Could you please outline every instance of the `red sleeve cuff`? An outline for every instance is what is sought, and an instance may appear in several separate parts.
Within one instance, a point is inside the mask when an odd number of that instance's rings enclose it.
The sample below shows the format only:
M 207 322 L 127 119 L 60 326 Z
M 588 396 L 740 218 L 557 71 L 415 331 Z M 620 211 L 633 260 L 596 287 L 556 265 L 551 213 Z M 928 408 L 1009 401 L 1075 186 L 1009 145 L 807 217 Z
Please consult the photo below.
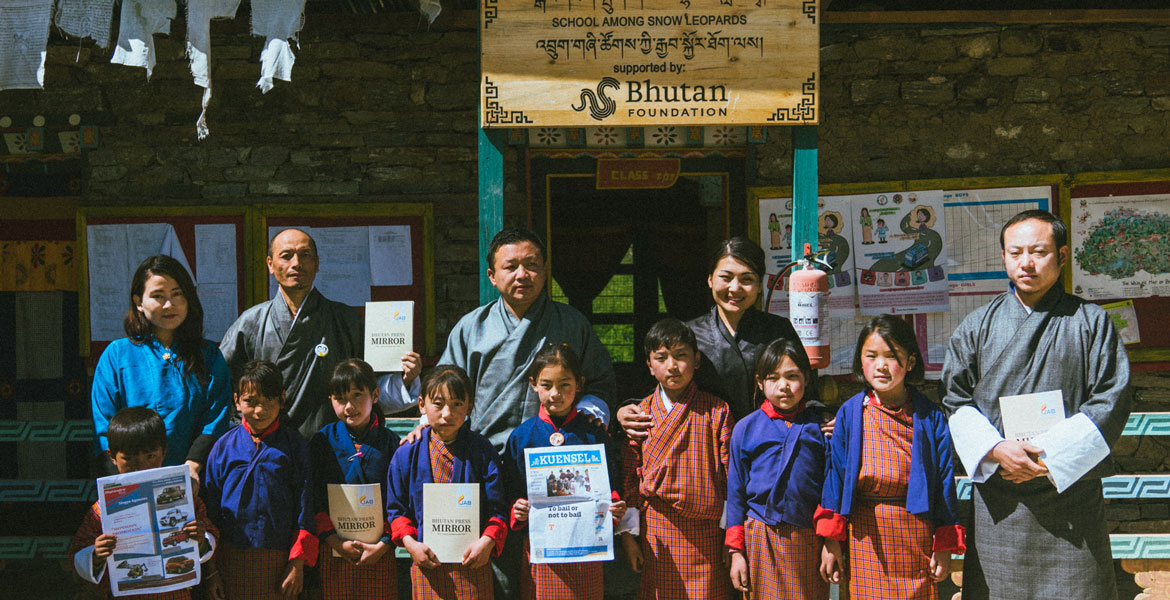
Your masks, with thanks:
M 315 566 L 318 556 L 319 547 L 318 538 L 313 534 L 303 529 L 298 530 L 297 537 L 293 544 L 289 554 L 289 561 L 298 558 L 303 560 L 307 566 Z
M 611 490 L 611 501 L 613 502 L 617 502 L 622 500 L 621 496 L 617 490 Z
M 492 557 L 499 557 L 502 551 L 508 534 L 508 528 L 502 519 L 496 517 L 492 517 L 485 528 L 482 535 L 486 535 L 496 543 L 492 552 Z
M 410 518 L 403 516 L 399 516 L 392 521 L 389 526 L 391 535 L 391 539 L 394 544 L 401 547 L 403 538 L 409 535 L 417 538 L 418 534 L 417 528 Z
M 725 537 L 725 546 L 731 549 L 740 551 L 744 551 L 746 546 L 745 541 L 745 528 L 741 525 L 736 525 L 728 528 Z
M 845 541 L 847 537 L 847 521 L 845 517 L 833 511 L 818 506 L 814 514 L 814 522 L 817 535 L 841 541 Z
M 966 550 L 965 539 L 965 530 L 962 525 L 956 524 L 936 528 L 934 534 L 932 551 L 937 552 L 948 551 L 954 554 L 965 554 Z
M 323 511 L 317 513 L 315 518 L 317 531 L 318 531 L 318 537 L 321 538 L 326 534 L 335 530 L 334 525 L 328 513 Z

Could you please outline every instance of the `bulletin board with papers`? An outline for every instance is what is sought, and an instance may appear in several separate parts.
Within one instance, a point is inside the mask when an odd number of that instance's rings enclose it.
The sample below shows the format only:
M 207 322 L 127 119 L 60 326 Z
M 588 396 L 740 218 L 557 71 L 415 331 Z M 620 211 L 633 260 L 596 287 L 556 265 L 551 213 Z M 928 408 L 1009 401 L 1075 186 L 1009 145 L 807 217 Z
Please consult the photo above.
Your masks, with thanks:
M 244 276 L 248 225 L 252 218 L 251 209 L 240 207 L 127 207 L 123 208 L 80 208 L 77 213 L 77 232 L 79 255 L 80 340 L 82 354 L 95 361 L 109 342 L 125 336 L 122 323 L 129 304 L 131 278 L 138 265 L 147 257 L 158 254 L 170 255 L 187 267 L 193 278 L 204 313 L 204 337 L 217 342 L 243 310 L 250 305 L 250 281 Z
M 1009 287 L 998 244 L 999 229 L 1010 217 L 1023 210 L 1039 208 L 1056 212 L 1064 188 L 1065 175 L 1027 176 L 917 180 L 822 185 L 819 189 L 818 226 L 821 250 L 829 249 L 841 267 L 841 273 L 831 273 L 829 330 L 832 351 L 830 366 L 820 371 L 827 375 L 849 375 L 858 333 L 873 312 L 860 305 L 867 291 L 872 295 L 897 286 L 897 275 L 875 267 L 893 258 L 907 279 L 905 288 L 929 291 L 932 279 L 940 272 L 946 281 L 946 295 L 923 305 L 919 299 L 901 306 L 887 302 L 879 312 L 901 313 L 914 326 L 930 377 L 940 374 L 949 337 L 966 315 Z M 791 217 L 791 189 L 786 187 L 749 188 L 748 230 L 767 254 L 768 282 L 791 260 L 791 242 L 785 236 Z M 769 309 L 772 313 L 787 315 L 786 296 L 778 287 Z M 917 245 L 925 247 L 913 268 L 908 264 Z M 923 221 L 915 232 L 906 215 Z M 889 247 L 891 257 L 874 254 Z M 889 285 L 883 286 L 883 275 L 891 275 Z M 921 231 L 932 234 L 925 242 Z M 940 242 L 942 247 L 936 252 L 932 245 Z M 826 222 L 834 230 L 831 234 L 826 232 Z M 940 205 L 942 215 L 933 215 Z M 922 282 L 915 282 L 920 270 Z
M 1170 367 L 1170 328 L 1164 327 L 1165 315 L 1170 309 L 1170 169 L 1141 171 L 1086 173 L 1076 175 L 1070 180 L 1067 210 L 1062 214 L 1069 228 L 1071 256 L 1065 278 L 1072 293 L 1102 305 L 1112 316 L 1133 363 L 1160 363 L 1143 365 L 1143 369 Z
M 337 205 L 260 205 L 254 236 L 259 242 L 255 245 L 253 259 L 263 264 L 268 242 L 279 231 L 292 227 L 307 231 L 317 243 L 321 263 L 314 285 L 327 298 L 347 304 L 364 315 L 366 301 L 414 301 L 414 341 L 426 344 L 414 350 L 425 356 L 437 355 L 434 327 L 433 246 L 433 212 L 431 204 L 413 203 L 384 203 L 351 206 Z M 271 298 L 276 291 L 276 283 L 265 268 L 253 270 L 253 286 L 261 296 L 257 302 Z

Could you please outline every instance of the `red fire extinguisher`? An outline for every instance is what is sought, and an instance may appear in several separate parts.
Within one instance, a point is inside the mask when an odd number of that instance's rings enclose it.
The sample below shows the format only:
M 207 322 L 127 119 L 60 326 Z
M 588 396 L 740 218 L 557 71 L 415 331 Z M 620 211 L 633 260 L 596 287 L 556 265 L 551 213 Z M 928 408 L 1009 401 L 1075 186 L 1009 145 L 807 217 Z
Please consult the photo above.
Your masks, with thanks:
M 789 317 L 808 355 L 812 369 L 818 369 L 828 367 L 830 363 L 830 353 L 828 311 L 828 272 L 817 267 L 818 263 L 831 270 L 831 266 L 815 258 L 811 251 L 811 244 L 805 244 L 803 260 L 791 263 L 783 269 L 769 287 L 765 306 L 770 307 L 771 296 L 776 284 L 783 280 L 785 273 L 794 267 L 799 266 L 801 270 L 793 270 L 789 278 Z

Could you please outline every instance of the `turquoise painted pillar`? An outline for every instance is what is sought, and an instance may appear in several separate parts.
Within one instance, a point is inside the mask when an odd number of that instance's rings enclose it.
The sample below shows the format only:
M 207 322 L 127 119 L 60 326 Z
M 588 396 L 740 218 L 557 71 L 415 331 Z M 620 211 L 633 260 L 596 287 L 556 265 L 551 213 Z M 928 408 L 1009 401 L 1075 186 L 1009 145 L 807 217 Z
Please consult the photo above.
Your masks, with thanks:
M 499 297 L 499 292 L 491 283 L 487 276 L 487 253 L 492 237 L 503 228 L 504 198 L 504 173 L 503 154 L 505 145 L 506 131 L 499 129 L 486 129 L 480 128 L 478 136 L 478 182 L 479 242 L 479 256 L 480 274 L 479 297 L 481 306 Z
M 804 244 L 808 242 L 815 253 L 818 249 L 818 161 L 817 154 L 818 130 L 816 126 L 796 126 L 792 128 L 793 149 L 793 226 L 792 261 L 802 259 Z

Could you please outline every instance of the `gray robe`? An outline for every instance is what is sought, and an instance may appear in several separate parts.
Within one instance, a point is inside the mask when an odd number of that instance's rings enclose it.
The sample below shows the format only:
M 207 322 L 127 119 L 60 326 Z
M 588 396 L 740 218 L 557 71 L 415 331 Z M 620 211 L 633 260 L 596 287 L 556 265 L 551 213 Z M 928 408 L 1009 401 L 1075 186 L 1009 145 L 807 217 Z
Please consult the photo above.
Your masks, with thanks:
M 349 358 L 361 358 L 364 350 L 363 324 L 356 312 L 347 305 L 327 299 L 314 288 L 305 299 L 294 321 L 282 296 L 278 293 L 272 300 L 252 307 L 245 311 L 227 331 L 220 345 L 220 350 L 228 365 L 234 385 L 248 360 L 266 360 L 274 362 L 282 373 L 290 422 L 308 439 L 324 426 L 337 419 L 326 393 L 327 383 L 335 365 Z M 328 349 L 321 357 L 315 349 L 321 343 Z
M 526 420 L 536 415 L 539 407 L 539 399 L 528 383 L 527 372 L 538 351 L 548 343 L 567 344 L 581 357 L 585 385 L 582 394 L 596 395 L 612 408 L 616 394 L 616 379 L 610 357 L 586 318 L 573 307 L 553 301 L 543 293 L 521 319 L 517 319 L 499 298 L 463 316 L 450 333 L 439 364 L 455 364 L 467 370 L 475 389 L 475 405 L 471 417 L 471 428 L 488 438 L 500 452 L 512 430 Z
M 939 390 L 950 417 L 955 446 L 975 484 L 974 513 L 964 568 L 964 598 L 982 599 L 1061 598 L 1093 599 L 1116 597 L 1113 566 L 1105 520 L 1100 478 L 1113 472 L 1108 450 L 1121 434 L 1130 411 L 1129 361 L 1113 324 L 1102 308 L 1064 292 L 1059 282 L 1043 297 L 1031 315 L 1011 291 L 1003 294 L 967 316 L 951 337 Z M 991 436 L 1004 434 L 998 405 L 1000 396 L 1062 390 L 1066 420 L 1082 423 L 1083 439 L 1072 439 L 1071 448 L 1099 446 L 1105 460 L 1076 458 L 1079 477 L 1060 493 L 1049 479 L 1040 477 L 1019 485 L 1007 481 L 996 471 L 988 477 L 980 460 L 996 441 L 969 444 L 983 434 L 973 431 L 984 426 Z M 963 407 L 972 407 L 987 420 L 971 421 L 972 412 Z M 1047 460 L 1054 463 L 1063 457 L 1053 453 Z

